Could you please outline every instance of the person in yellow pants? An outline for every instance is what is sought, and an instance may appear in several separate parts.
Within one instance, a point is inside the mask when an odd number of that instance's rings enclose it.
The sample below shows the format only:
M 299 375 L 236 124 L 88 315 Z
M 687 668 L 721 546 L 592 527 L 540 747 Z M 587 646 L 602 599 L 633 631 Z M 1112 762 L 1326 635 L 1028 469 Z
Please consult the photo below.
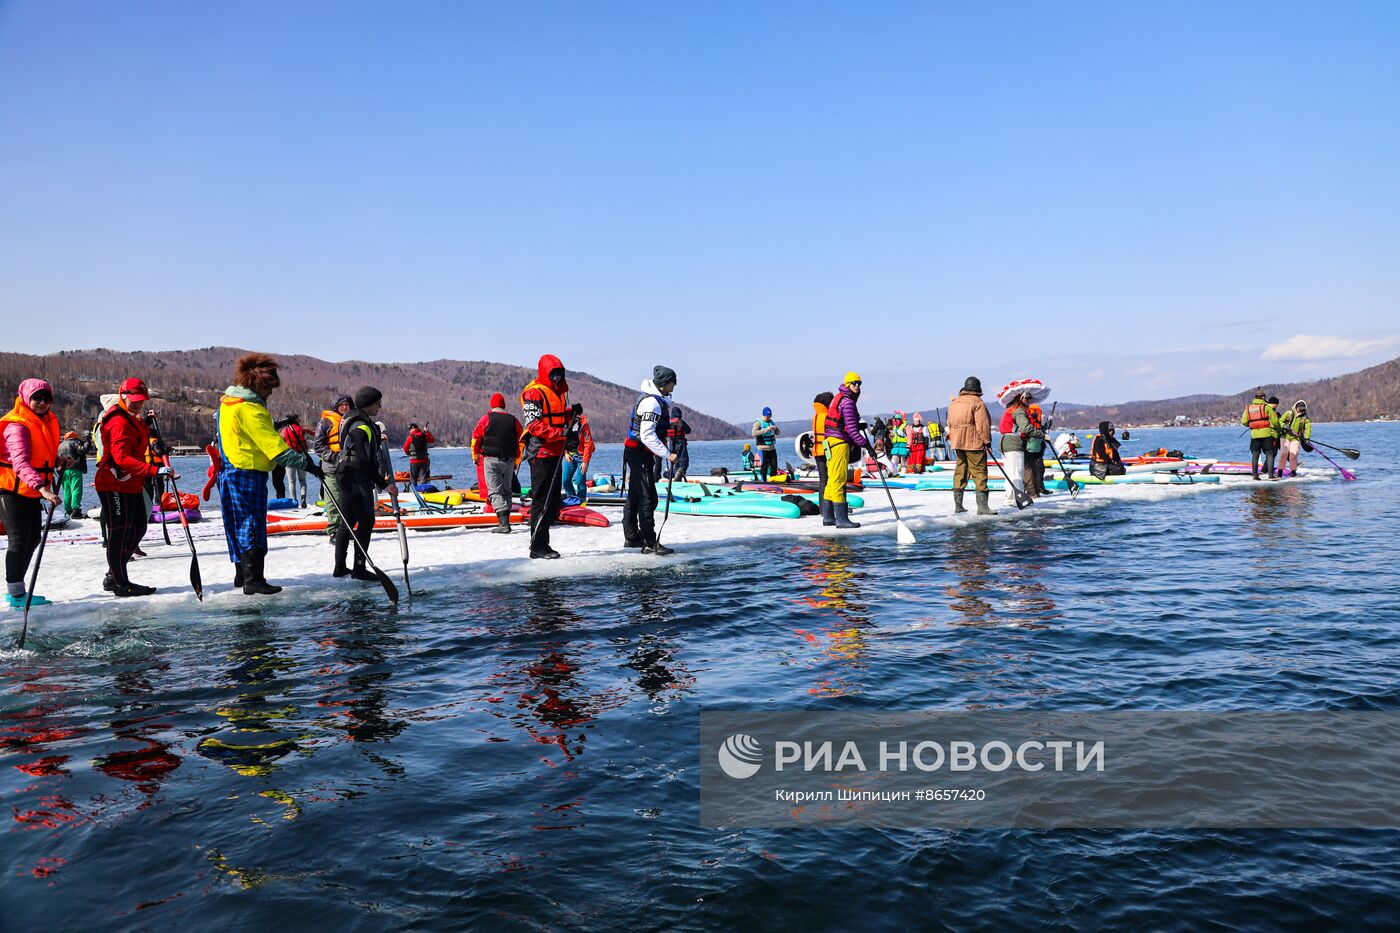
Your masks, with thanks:
M 861 377 L 855 371 L 849 371 L 828 408 L 825 424 L 827 467 L 827 481 L 822 504 L 823 525 L 841 528 L 856 528 L 860 525 L 850 520 L 846 492 L 849 465 L 853 451 L 861 449 L 870 450 L 870 445 L 864 433 L 857 405 L 862 383 Z

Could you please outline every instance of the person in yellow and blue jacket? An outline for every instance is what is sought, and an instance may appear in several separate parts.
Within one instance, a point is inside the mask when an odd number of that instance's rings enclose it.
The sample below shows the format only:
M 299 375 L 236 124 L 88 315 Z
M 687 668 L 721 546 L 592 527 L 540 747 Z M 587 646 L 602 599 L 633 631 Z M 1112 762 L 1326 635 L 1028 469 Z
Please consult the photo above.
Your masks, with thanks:
M 274 426 L 267 406 L 269 394 L 281 384 L 276 361 L 264 353 L 248 353 L 236 360 L 234 382 L 221 397 L 217 418 L 216 442 L 222 463 L 218 479 L 223 522 L 231 561 L 236 565 L 234 585 L 241 586 L 245 595 L 272 595 L 282 588 L 267 584 L 264 567 L 267 550 L 267 525 L 268 475 L 277 464 L 293 469 L 303 469 L 319 477 L 321 471 L 304 452 L 290 449 Z

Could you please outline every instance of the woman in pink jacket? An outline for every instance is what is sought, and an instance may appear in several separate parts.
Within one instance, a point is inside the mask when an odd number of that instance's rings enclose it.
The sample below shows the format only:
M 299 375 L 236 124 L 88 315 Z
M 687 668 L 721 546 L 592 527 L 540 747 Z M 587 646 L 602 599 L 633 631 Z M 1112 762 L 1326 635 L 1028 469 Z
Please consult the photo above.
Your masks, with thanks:
M 42 379 L 27 379 L 20 383 L 18 395 L 11 410 L 0 419 L 0 510 L 0 517 L 9 538 L 5 562 L 8 606 L 22 609 L 26 601 L 25 575 L 42 533 L 42 502 L 46 500 L 54 507 L 62 505 L 55 487 L 56 470 L 68 464 L 57 456 L 60 434 L 58 418 L 50 411 L 53 400 L 52 387 Z M 46 605 L 50 601 L 34 594 L 31 605 Z

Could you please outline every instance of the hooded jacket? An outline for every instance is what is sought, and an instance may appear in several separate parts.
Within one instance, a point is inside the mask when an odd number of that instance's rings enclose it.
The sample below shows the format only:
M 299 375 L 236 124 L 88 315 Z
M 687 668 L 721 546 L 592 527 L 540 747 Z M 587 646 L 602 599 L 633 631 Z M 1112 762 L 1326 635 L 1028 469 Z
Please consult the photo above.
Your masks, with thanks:
M 660 424 L 670 425 L 669 407 L 665 398 L 651 379 L 645 379 L 638 388 L 642 394 L 634 406 L 625 446 L 633 449 L 642 445 L 659 458 L 666 459 L 670 452 L 657 429 Z
M 311 464 L 306 454 L 290 449 L 276 430 L 263 398 L 251 390 L 240 386 L 230 385 L 221 398 L 218 416 L 218 435 L 223 455 L 234 468 L 270 472 L 277 463 L 292 469 L 307 469 Z
M 979 394 L 964 389 L 949 405 L 947 413 L 947 441 L 956 450 L 981 450 L 989 446 L 991 441 L 990 412 Z
M 552 354 L 544 354 L 538 361 L 537 376 L 522 390 L 520 398 L 525 430 L 529 436 L 525 453 L 527 457 L 561 457 L 564 451 L 565 432 L 572 413 L 568 398 L 568 381 L 562 381 L 559 390 L 555 389 L 549 376 L 551 370 L 564 368 L 560 359 Z
M 105 410 L 99 421 L 103 453 L 97 465 L 94 477 L 94 487 L 97 492 L 141 493 L 147 478 L 155 473 L 158 468 L 149 462 L 148 455 L 151 450 L 149 429 L 142 418 L 130 412 L 123 403 L 119 402 Z
M 0 421 L 4 440 L 0 447 L 0 491 L 15 492 L 30 498 L 38 498 L 41 489 L 52 486 L 58 459 L 57 451 L 60 440 L 60 428 L 58 420 L 51 410 L 41 417 L 32 411 L 32 396 L 45 388 L 52 394 L 51 386 L 44 380 L 31 378 L 22 381 L 13 407 Z

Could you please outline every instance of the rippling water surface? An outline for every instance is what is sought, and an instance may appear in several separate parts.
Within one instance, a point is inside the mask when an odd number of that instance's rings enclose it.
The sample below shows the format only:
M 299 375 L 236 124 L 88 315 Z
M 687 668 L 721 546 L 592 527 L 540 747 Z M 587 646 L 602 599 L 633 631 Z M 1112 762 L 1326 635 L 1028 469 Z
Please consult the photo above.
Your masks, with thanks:
M 98 928 L 303 924 L 312 927 L 657 928 L 763 924 L 780 928 L 954 926 L 1166 928 L 1393 925 L 1400 916 L 1400 832 L 716 831 L 698 827 L 698 710 L 703 706 L 766 709 L 1395 709 L 1400 702 L 1396 591 L 1400 425 L 1326 425 L 1318 436 L 1365 450 L 1360 481 L 1253 487 L 1006 522 L 922 528 L 918 546 L 896 549 L 885 535 L 730 542 L 651 569 L 602 577 L 499 583 L 466 572 L 430 580 L 431 593 L 395 614 L 366 589 L 337 605 L 277 603 L 105 623 L 96 607 L 87 624 L 39 633 L 33 653 L 0 658 L 0 789 L 7 807 L 0 900 L 6 929 L 49 928 L 62 916 Z M 1127 449 L 1177 445 L 1198 455 L 1239 457 L 1236 430 L 1144 431 Z M 695 472 L 734 457 L 736 443 L 694 445 Z

